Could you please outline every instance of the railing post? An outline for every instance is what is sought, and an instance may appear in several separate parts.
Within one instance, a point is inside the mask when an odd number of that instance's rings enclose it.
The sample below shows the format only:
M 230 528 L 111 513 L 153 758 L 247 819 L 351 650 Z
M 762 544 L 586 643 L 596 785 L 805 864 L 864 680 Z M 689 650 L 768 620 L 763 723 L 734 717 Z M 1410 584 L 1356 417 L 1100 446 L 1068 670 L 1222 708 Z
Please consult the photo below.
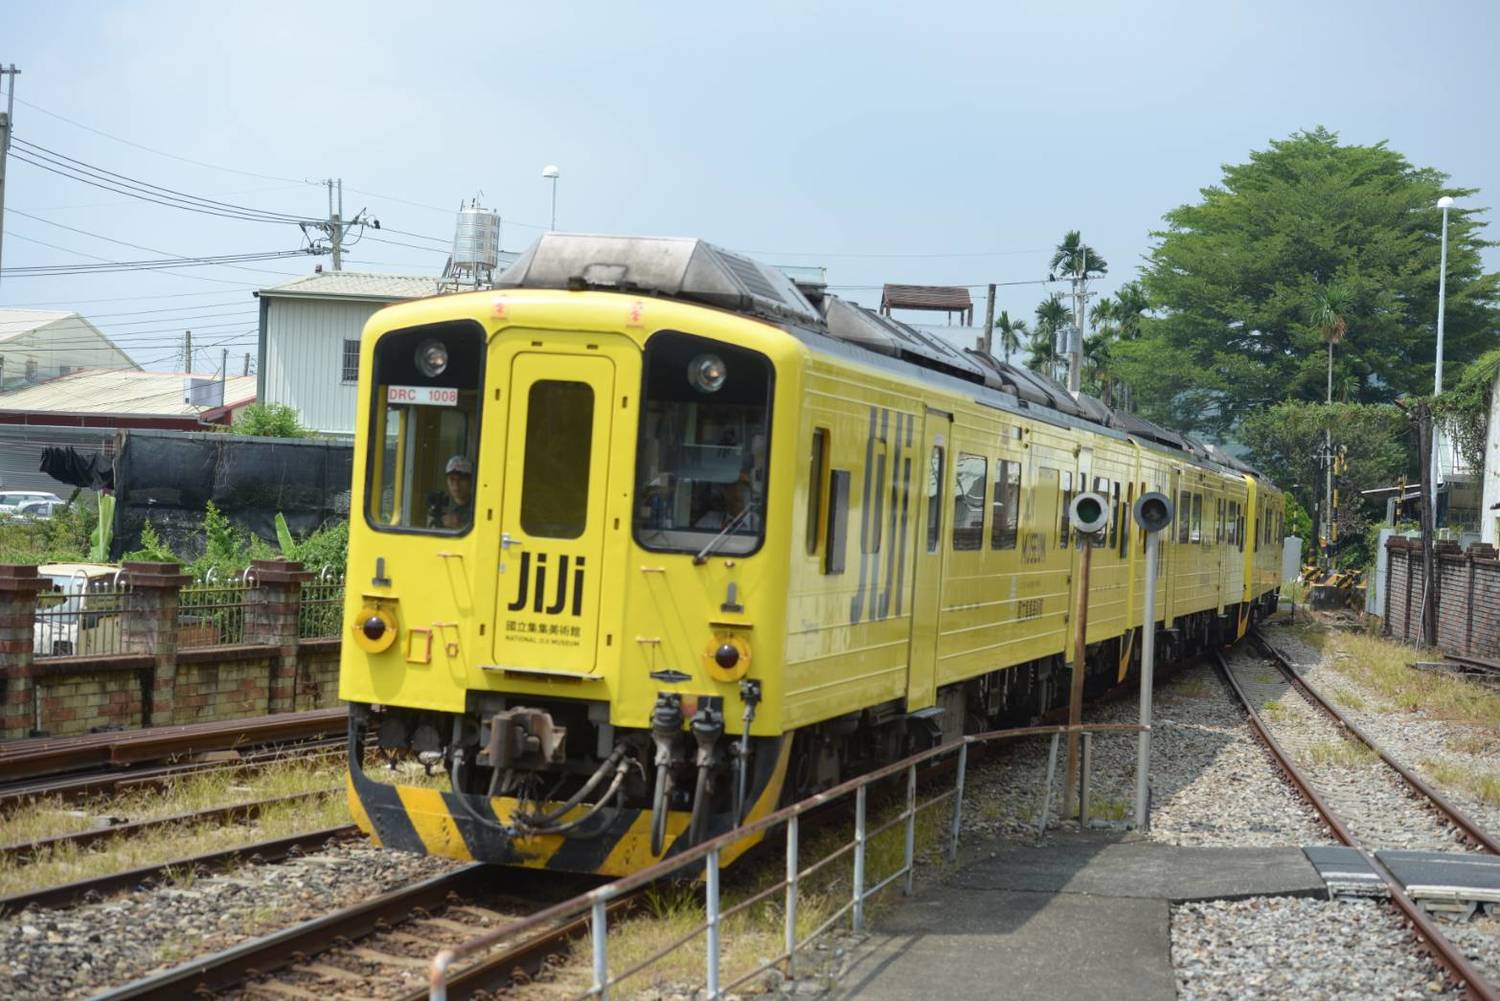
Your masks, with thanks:
M 720 936 L 719 879 L 719 850 L 715 847 L 705 857 L 707 926 L 706 930 L 707 952 L 707 1001 L 716 1001 L 720 998 L 719 985 Z
M 966 740 L 960 747 L 958 759 L 953 810 L 951 824 L 951 837 L 949 851 L 950 860 L 957 860 L 961 828 L 963 799 L 966 774 L 967 753 L 969 744 Z
M 299 562 L 277 559 L 251 561 L 255 586 L 244 591 L 245 617 L 242 642 L 276 647 L 276 653 L 271 657 L 266 712 L 272 713 L 295 710 L 300 612 L 304 585 L 314 577 Z
M 864 920 L 863 908 L 864 902 L 864 883 L 866 824 L 866 796 L 867 786 L 861 784 L 856 791 L 855 841 L 853 867 L 852 927 L 855 932 L 863 932 Z
M 1089 827 L 1091 800 L 1090 792 L 1092 759 L 1092 746 L 1094 734 L 1086 731 L 1083 735 L 1081 777 L 1079 823 L 1081 832 Z
M 904 894 L 909 897 L 913 892 L 917 773 L 916 764 L 911 764 L 908 770 L 904 859 Z
M 1041 810 L 1038 821 L 1038 838 L 1044 835 L 1050 810 L 1052 795 L 1052 787 L 1055 777 L 1058 751 L 1061 733 L 1057 732 L 1053 734 L 1051 739 L 1044 793 Z
M 174 722 L 177 714 L 176 695 L 176 677 L 181 589 L 192 582 L 192 576 L 180 572 L 180 564 L 152 562 L 126 562 L 123 566 L 129 582 L 128 590 L 121 600 L 124 613 L 121 622 L 124 652 L 150 654 L 155 660 L 150 690 L 143 692 L 142 726 L 168 725 Z
M 799 815 L 793 814 L 788 820 L 786 828 L 786 877 L 785 934 L 787 958 L 786 974 L 788 978 L 794 978 L 796 966 L 796 930 L 799 864 L 798 858 L 799 840 Z
M 602 1001 L 608 1001 L 607 920 L 607 902 L 602 896 L 595 899 L 592 904 L 592 950 L 593 984 L 590 993 Z
M 0 565 L 0 694 L 0 739 L 26 737 L 45 723 L 36 717 L 38 702 L 34 669 L 37 593 L 51 587 L 50 579 L 39 577 L 35 565 Z

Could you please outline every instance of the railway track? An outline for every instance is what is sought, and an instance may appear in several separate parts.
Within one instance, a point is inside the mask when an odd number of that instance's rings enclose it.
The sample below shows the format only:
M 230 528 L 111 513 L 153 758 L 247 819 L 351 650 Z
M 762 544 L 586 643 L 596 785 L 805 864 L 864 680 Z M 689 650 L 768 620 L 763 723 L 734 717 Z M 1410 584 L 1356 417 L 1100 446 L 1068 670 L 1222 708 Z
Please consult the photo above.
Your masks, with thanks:
M 1264 662 L 1232 665 L 1222 653 L 1215 654 L 1222 675 L 1247 712 L 1254 730 L 1297 791 L 1311 804 L 1342 845 L 1355 849 L 1386 885 L 1392 901 L 1416 933 L 1420 945 L 1479 1001 L 1500 1001 L 1500 994 L 1482 977 L 1374 853 L 1380 849 L 1417 847 L 1499 852 L 1494 839 L 1428 785 L 1398 763 L 1301 678 L 1291 664 L 1257 633 L 1254 638 L 1267 652 Z M 1411 837 L 1401 835 L 1399 824 L 1416 824 Z M 1363 749 L 1352 755 L 1340 748 L 1352 741 Z M 1383 772 L 1372 767 L 1377 759 L 1387 766 Z M 1345 814 L 1359 815 L 1352 827 Z M 1320 736 L 1314 720 L 1324 723 Z
M 170 999 L 213 994 L 257 1001 L 364 999 L 375 997 L 425 999 L 432 954 L 439 950 L 534 913 L 578 890 L 581 878 L 559 881 L 556 874 L 512 870 L 476 863 L 387 892 L 377 897 L 140 979 L 98 996 L 95 1001 Z M 479 958 L 455 973 L 449 988 L 449 998 L 468 998 L 475 991 L 535 976 L 550 957 L 587 929 L 581 920 L 557 924 L 546 936 Z M 616 904 L 616 913 L 634 905 L 634 897 Z M 508 892 L 496 893 L 493 887 L 503 881 Z

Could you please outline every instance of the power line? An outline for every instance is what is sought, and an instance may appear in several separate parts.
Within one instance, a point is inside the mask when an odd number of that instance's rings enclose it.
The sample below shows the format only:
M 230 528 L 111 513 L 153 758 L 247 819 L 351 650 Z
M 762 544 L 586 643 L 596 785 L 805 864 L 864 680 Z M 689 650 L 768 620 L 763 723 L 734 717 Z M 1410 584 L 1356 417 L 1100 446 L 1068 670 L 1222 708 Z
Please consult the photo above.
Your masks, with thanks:
M 17 99 L 17 102 L 43 114 L 86 131 L 137 149 L 170 159 L 209 169 L 267 180 L 282 181 L 294 184 L 307 184 L 316 183 L 305 180 L 271 175 L 209 163 L 165 152 L 112 134 L 77 121 L 24 100 Z
M 102 260 L 96 264 L 75 263 L 55 265 L 21 266 L 0 269 L 0 275 L 11 277 L 37 277 L 90 274 L 220 265 L 306 256 L 316 252 L 311 250 L 292 250 L 288 251 L 260 252 L 187 258 L 183 257 L 129 261 Z M 67 249 L 12 232 L 13 237 L 57 249 Z
M 254 209 L 190 195 L 113 173 L 57 154 L 53 155 L 29 143 L 21 149 L 22 140 L 16 139 L 18 145 L 10 153 L 19 161 L 60 176 L 104 190 L 167 207 L 241 221 L 281 224 L 296 224 L 321 221 L 307 217 Z
M 12 209 L 8 212 L 52 226 L 82 235 L 135 249 L 166 255 L 173 258 L 188 259 L 182 255 L 105 236 L 78 228 L 59 223 L 19 210 Z M 226 265 L 240 270 L 272 274 L 283 274 L 282 272 L 268 271 L 264 269 L 248 268 L 232 265 Z
M 189 292 L 165 293 L 86 299 L 54 300 L 0 304 L 0 309 L 13 309 L 76 305 L 106 302 L 142 301 L 147 300 L 158 301 L 163 299 L 226 294 L 223 290 L 216 289 Z M 224 284 L 237 285 L 252 289 L 260 287 L 262 283 L 225 281 Z M 201 280 L 202 276 L 186 275 L 182 276 Z

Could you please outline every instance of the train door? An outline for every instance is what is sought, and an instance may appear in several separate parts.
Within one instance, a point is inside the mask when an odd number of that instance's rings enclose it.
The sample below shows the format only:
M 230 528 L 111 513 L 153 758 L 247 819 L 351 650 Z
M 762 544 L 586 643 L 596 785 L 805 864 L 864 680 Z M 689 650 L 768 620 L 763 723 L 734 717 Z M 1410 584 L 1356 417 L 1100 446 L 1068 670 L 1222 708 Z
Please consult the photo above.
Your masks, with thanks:
M 908 712 L 931 706 L 935 701 L 935 681 L 946 530 L 943 514 L 952 506 L 946 499 L 953 458 L 950 451 L 952 415 L 929 409 L 925 416 L 920 461 L 925 465 L 925 474 L 916 480 L 926 486 L 919 493 L 918 534 L 914 548 L 913 582 L 908 681 L 906 699 Z
M 500 547 L 493 657 L 498 665 L 580 674 L 595 670 L 605 535 L 605 503 L 609 474 L 614 363 L 600 354 L 556 354 L 522 350 L 500 360 L 509 362 L 505 435 L 505 474 L 499 511 Z
M 1172 467 L 1168 476 L 1168 494 L 1173 504 L 1173 522 L 1163 531 L 1160 539 L 1158 573 L 1162 588 L 1157 608 L 1165 628 L 1172 627 L 1178 598 L 1179 564 L 1183 564 L 1187 550 L 1185 543 L 1190 536 L 1191 516 L 1191 501 L 1183 503 L 1183 480 L 1180 468 Z

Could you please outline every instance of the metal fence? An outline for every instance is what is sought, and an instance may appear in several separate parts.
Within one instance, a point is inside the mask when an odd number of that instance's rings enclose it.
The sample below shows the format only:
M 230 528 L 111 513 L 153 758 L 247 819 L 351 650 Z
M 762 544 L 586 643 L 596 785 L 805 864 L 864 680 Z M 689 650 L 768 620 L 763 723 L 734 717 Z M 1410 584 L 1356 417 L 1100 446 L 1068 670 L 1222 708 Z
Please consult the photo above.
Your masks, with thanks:
M 592 985 L 576 998 L 608 999 L 612 988 L 701 936 L 705 937 L 704 999 L 715 1001 L 778 965 L 791 977 L 796 976 L 797 953 L 849 915 L 854 932 L 864 929 L 865 906 L 871 897 L 901 879 L 905 893 L 911 894 L 915 860 L 916 821 L 918 814 L 952 800 L 946 851 L 950 860 L 957 857 L 969 746 L 1031 737 L 1051 736 L 1047 775 L 1039 810 L 1039 834 L 1045 827 L 1050 812 L 1060 739 L 1070 733 L 1082 734 L 1083 749 L 1079 801 L 1080 822 L 1088 823 L 1093 734 L 1101 732 L 1144 732 L 1149 728 L 1133 724 L 1087 724 L 1079 726 L 1047 726 L 983 733 L 919 753 L 856 778 L 700 844 L 648 868 L 441 952 L 431 962 L 430 1001 L 446 1001 L 449 972 L 456 962 L 504 943 L 508 951 L 523 949 L 555 927 L 587 917 L 591 933 Z M 608 910 L 611 903 L 644 886 L 700 866 L 704 873 L 705 919 L 662 949 L 624 970 L 610 973 L 608 941 Z M 778 894 L 783 895 L 784 951 L 723 984 L 719 941 L 723 922 L 731 916 Z M 725 909 L 720 900 L 720 859 L 725 849 L 750 836 L 769 836 L 777 826 L 785 829 L 786 877 Z M 851 892 L 843 905 L 808 935 L 797 937 L 798 886 L 805 878 L 848 854 L 852 856 Z M 852 794 L 855 801 L 852 839 L 803 869 L 799 861 L 801 816 Z M 867 849 L 872 838 L 904 824 L 904 859 L 900 869 L 867 886 Z M 905 774 L 906 802 L 897 815 L 871 829 L 868 823 L 868 791 L 871 784 Z M 918 802 L 918 767 L 943 757 L 956 757 L 953 786 Z
M 339 637 L 341 631 L 343 602 L 345 586 L 343 573 L 334 567 L 327 567 L 313 580 L 302 584 L 299 614 L 298 635 L 300 639 Z
M 123 652 L 124 596 L 129 585 L 123 572 L 90 578 L 82 570 L 54 590 L 41 592 L 38 596 L 34 622 L 33 649 L 35 658 L 89 655 L 111 655 Z
M 183 587 L 180 592 L 179 601 L 177 642 L 179 649 L 238 644 L 244 639 L 246 596 L 251 586 L 251 574 L 247 572 L 224 582 L 210 579 Z

